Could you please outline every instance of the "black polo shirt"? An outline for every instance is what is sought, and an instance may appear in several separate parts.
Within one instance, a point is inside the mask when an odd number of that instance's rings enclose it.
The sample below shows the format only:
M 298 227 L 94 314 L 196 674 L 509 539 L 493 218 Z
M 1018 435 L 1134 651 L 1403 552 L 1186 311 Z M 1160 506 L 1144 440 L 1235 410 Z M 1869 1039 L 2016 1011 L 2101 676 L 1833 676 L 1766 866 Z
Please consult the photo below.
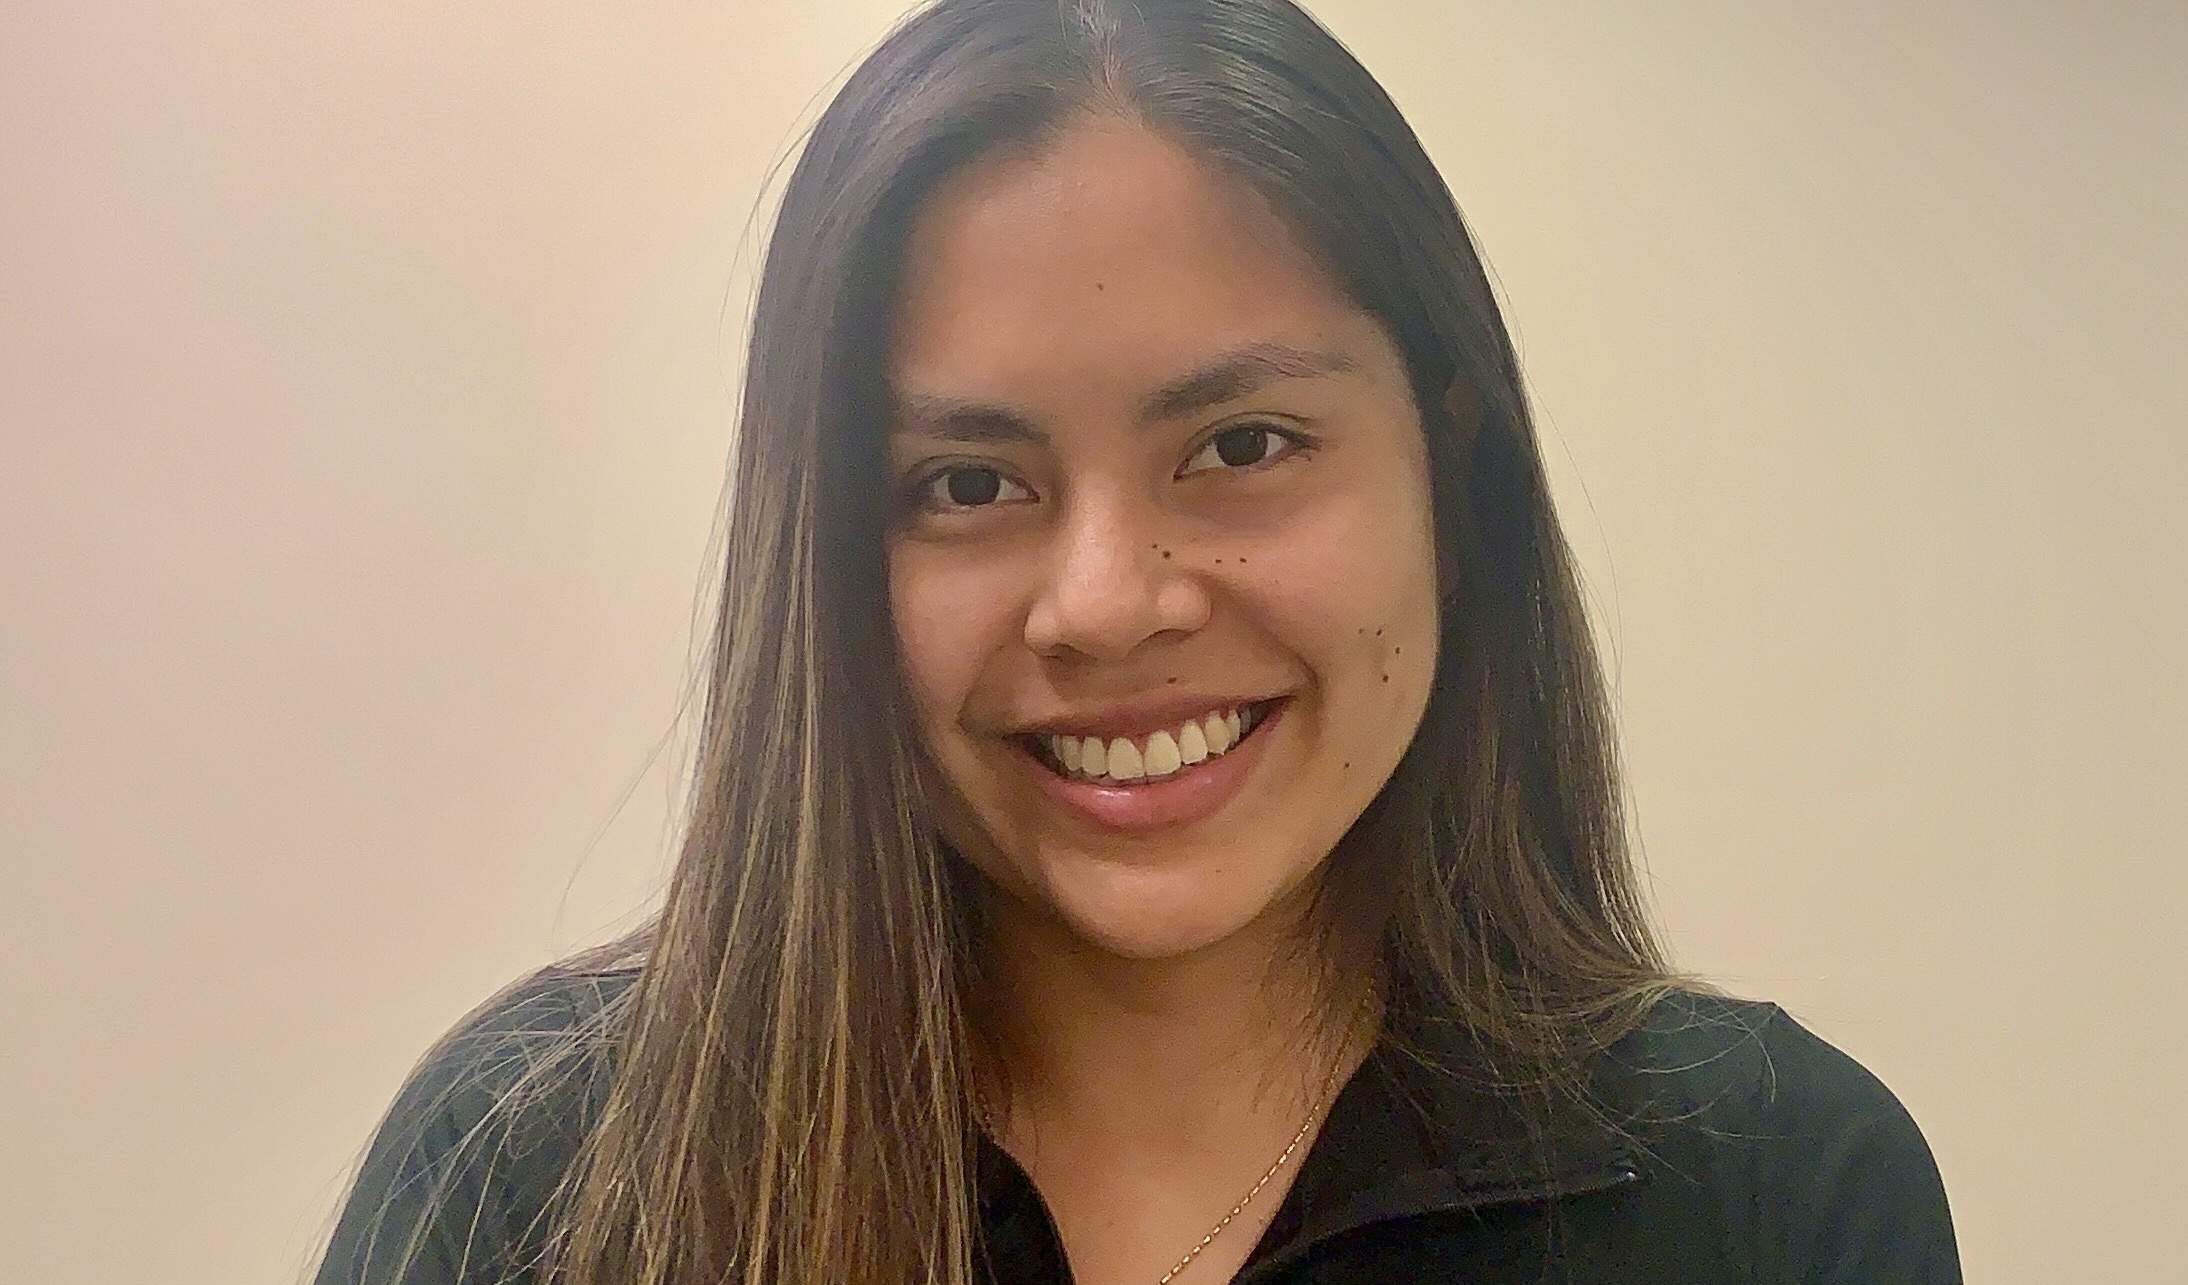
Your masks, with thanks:
M 1962 1277 L 1945 1193 L 1929 1147 L 1895 1096 L 1868 1071 L 1772 1004 L 1680 993 L 1606 1053 L 1594 1072 L 1603 1117 L 1569 1108 L 1533 1139 L 1511 1102 L 1431 1065 L 1460 1065 L 1431 1046 L 1426 1059 L 1379 1047 L 1340 1092 L 1285 1197 L 1235 1282 L 1239 1285 L 1364 1285 L 1371 1283 L 1702 1285 L 1764 1283 L 1958 1285 Z M 409 1078 L 373 1140 L 317 1278 L 319 1285 L 531 1285 L 554 1211 L 549 1201 L 605 1091 L 605 1074 L 581 1075 L 513 1119 L 488 1120 L 487 1108 L 562 1031 L 628 986 L 634 975 L 546 973 L 517 988 L 467 1023 Z M 1030 1180 L 1002 1149 L 983 1142 L 977 1161 L 980 1272 L 992 1285 L 1044 1285 L 1071 1280 L 1052 1221 Z M 414 1232 L 421 1250 L 401 1275 L 396 1271 Z

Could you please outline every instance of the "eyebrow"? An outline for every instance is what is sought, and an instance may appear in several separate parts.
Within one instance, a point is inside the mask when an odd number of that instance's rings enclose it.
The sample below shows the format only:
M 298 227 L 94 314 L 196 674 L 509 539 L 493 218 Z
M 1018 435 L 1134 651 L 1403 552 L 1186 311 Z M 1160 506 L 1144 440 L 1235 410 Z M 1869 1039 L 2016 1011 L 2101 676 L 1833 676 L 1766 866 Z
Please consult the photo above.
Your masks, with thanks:
M 1354 360 L 1342 352 L 1306 349 L 1278 342 L 1258 342 L 1224 352 L 1150 393 L 1141 403 L 1141 422 L 1179 417 L 1249 395 L 1277 381 L 1320 378 L 1357 369 Z M 1029 415 L 1009 406 L 915 392 L 898 397 L 899 405 L 906 418 L 940 437 L 969 444 L 1044 443 L 1048 438 Z

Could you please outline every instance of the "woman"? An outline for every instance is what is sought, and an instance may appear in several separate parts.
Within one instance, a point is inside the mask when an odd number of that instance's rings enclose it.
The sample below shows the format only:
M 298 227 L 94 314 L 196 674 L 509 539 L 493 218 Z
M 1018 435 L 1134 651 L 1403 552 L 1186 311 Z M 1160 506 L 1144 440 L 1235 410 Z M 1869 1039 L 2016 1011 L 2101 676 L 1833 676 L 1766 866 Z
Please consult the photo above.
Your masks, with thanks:
M 1734 1000 L 1667 968 L 1644 917 L 1624 843 L 1608 710 L 1507 333 L 1454 201 L 1392 103 L 1334 39 L 1284 0 L 945 0 L 904 23 L 857 70 L 819 122 L 788 186 L 763 275 L 749 361 L 695 814 L 662 916 L 636 938 L 528 979 L 485 1005 L 427 1057 L 380 1129 L 321 1270 L 322 1282 L 1043 1282 L 1957 1281 L 1943 1188 L 1920 1133 L 1883 1085 L 1771 1004 Z

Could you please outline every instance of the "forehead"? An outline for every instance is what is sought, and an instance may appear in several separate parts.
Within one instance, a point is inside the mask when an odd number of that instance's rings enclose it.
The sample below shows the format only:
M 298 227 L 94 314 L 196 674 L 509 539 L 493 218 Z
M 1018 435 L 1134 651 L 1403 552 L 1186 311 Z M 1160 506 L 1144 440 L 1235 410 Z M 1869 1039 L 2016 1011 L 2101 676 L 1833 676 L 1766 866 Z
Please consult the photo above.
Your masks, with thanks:
M 1270 342 L 1341 352 L 1372 367 L 1376 325 L 1344 295 L 1275 210 L 1254 189 L 1142 125 L 1090 116 L 1035 152 L 990 156 L 952 177 L 921 208 L 909 233 L 903 283 L 896 303 L 889 367 L 898 391 L 1044 393 L 1082 405 L 1087 399 L 1134 398 L 1207 355 Z

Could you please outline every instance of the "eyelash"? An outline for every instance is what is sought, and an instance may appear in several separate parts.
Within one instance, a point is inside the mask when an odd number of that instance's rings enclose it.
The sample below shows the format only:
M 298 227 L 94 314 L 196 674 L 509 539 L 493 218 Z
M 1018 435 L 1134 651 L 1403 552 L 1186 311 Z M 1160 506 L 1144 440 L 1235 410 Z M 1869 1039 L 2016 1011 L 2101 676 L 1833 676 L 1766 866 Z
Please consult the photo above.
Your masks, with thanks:
M 1224 435 L 1243 430 L 1259 430 L 1283 442 L 1287 449 L 1270 457 L 1237 466 L 1221 465 L 1196 472 L 1256 473 L 1312 454 L 1321 444 L 1310 434 L 1269 421 L 1255 420 L 1227 424 L 1203 437 L 1186 456 L 1187 465 L 1210 448 Z M 959 471 L 982 471 L 996 473 L 1006 485 L 1015 485 L 1030 492 L 1032 488 L 1011 478 L 1005 471 L 990 464 L 973 461 L 947 461 L 915 475 L 904 488 L 905 504 L 909 510 L 948 514 L 965 513 L 996 506 L 1000 501 L 977 505 L 957 505 L 935 502 L 932 492 L 936 483 Z M 1181 464 L 1176 480 L 1190 476 Z
M 1215 471 L 1238 473 L 1256 472 L 1309 455 L 1319 446 L 1319 441 L 1311 435 L 1269 420 L 1245 420 L 1226 424 L 1205 436 L 1186 457 L 1187 464 L 1213 446 L 1218 439 L 1230 433 L 1245 430 L 1259 430 L 1284 442 L 1289 448 L 1282 453 L 1246 464 L 1234 466 L 1225 465 Z M 1182 466 L 1178 477 L 1186 476 Z

